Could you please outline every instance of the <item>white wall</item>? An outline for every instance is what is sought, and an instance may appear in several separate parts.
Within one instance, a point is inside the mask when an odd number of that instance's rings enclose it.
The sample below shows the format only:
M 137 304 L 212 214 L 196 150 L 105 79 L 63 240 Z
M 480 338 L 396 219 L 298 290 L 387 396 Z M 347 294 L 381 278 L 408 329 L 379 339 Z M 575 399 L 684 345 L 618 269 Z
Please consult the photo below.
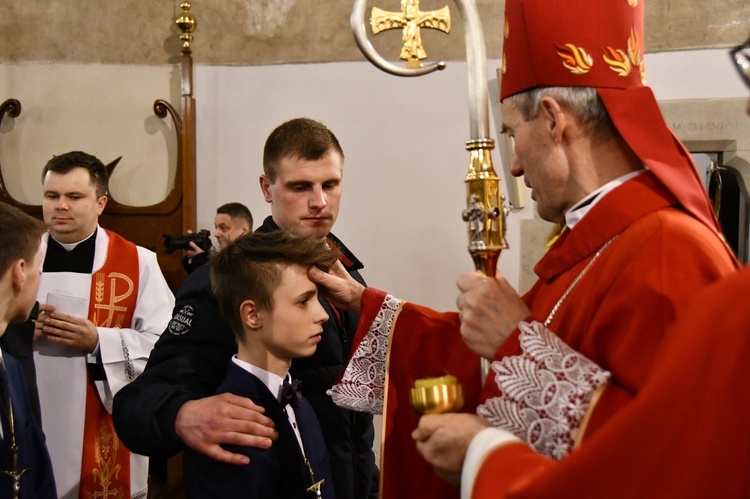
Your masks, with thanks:
M 465 227 L 459 215 L 464 207 L 464 180 L 469 158 L 463 143 L 469 137 L 466 65 L 459 62 L 449 62 L 447 70 L 416 79 L 393 78 L 365 62 L 280 66 L 248 67 L 195 67 L 198 131 L 198 228 L 211 228 L 215 208 L 226 201 L 239 201 L 248 205 L 259 222 L 269 213 L 258 188 L 263 143 L 269 132 L 284 120 L 303 115 L 323 121 L 338 135 L 346 155 L 342 211 L 334 230 L 366 264 L 364 275 L 371 284 L 401 297 L 441 309 L 454 309 L 456 276 L 473 268 L 466 249 Z M 19 98 L 25 109 L 16 121 L 6 118 L 0 133 L 0 166 L 11 193 L 25 202 L 38 202 L 41 195 L 39 174 L 44 163 L 54 154 L 77 148 L 87 150 L 107 161 L 124 154 L 111 188 L 120 201 L 145 205 L 160 201 L 173 179 L 174 137 L 168 123 L 153 116 L 152 101 L 163 97 L 179 107 L 179 68 L 96 65 L 29 64 L 0 66 L 0 99 Z M 647 81 L 660 99 L 745 97 L 748 93 L 733 70 L 726 50 L 659 53 L 646 56 Z M 534 216 L 530 202 L 526 209 L 509 217 L 508 237 L 511 248 L 501 255 L 500 268 L 514 284 L 518 282 L 520 219 Z M 488 77 L 492 80 L 500 61 L 488 62 Z M 499 153 L 494 154 L 495 169 L 502 175 Z M 496 91 L 489 98 L 496 105 Z
M 398 296 L 440 309 L 454 309 L 456 276 L 473 268 L 466 247 L 465 225 L 460 215 L 464 207 L 464 177 L 469 164 L 463 141 L 469 138 L 466 64 L 451 62 L 445 71 L 410 80 L 387 75 L 366 62 L 257 67 L 198 67 L 196 90 L 198 121 L 198 220 L 201 228 L 212 228 L 213 209 L 226 201 L 245 202 L 259 221 L 269 213 L 258 188 L 263 144 L 268 133 L 281 122 L 302 115 L 323 121 L 338 136 L 346 155 L 342 212 L 334 230 L 364 262 L 367 282 Z M 661 53 L 646 57 L 647 79 L 659 99 L 742 97 L 748 93 L 731 66 L 726 50 Z M 520 219 L 534 216 L 530 201 L 526 208 L 509 216 L 508 238 L 511 248 L 502 254 L 499 266 L 513 284 L 518 282 Z M 488 76 L 491 80 L 500 61 L 488 61 Z M 502 175 L 499 153 L 493 157 L 496 170 Z M 496 105 L 496 93 L 490 99 Z

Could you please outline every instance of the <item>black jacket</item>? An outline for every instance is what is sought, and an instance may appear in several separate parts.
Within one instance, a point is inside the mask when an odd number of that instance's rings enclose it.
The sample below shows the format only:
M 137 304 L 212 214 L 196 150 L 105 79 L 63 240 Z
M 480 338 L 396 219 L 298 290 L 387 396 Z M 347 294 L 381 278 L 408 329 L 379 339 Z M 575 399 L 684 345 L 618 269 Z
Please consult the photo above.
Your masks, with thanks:
M 189 275 L 198 268 L 207 263 L 208 257 L 208 252 L 204 251 L 204 252 L 199 253 L 194 257 L 192 259 L 186 256 L 181 261 L 183 267 Z
M 7 373 L 6 383 L 3 383 L 0 400 L 0 418 L 6 438 L 0 440 L 0 470 L 9 470 L 14 469 L 11 456 L 10 441 L 7 437 L 10 433 L 8 406 L 6 400 L 10 400 L 13 411 L 14 432 L 18 449 L 18 461 L 15 470 L 27 470 L 20 476 L 20 497 L 34 499 L 53 499 L 58 497 L 50 458 L 43 433 L 32 411 L 21 366 L 12 356 L 6 353 L 3 357 Z M 12 498 L 12 481 L 8 475 L 0 472 L 0 498 Z
M 0 339 L 0 345 L 4 351 L 14 356 L 21 366 L 25 376 L 25 381 L 31 406 L 31 410 L 41 427 L 41 413 L 33 351 L 33 341 L 35 325 L 35 321 L 38 315 L 39 302 L 36 302 L 28 320 L 23 323 L 9 323 L 5 332 Z
M 216 301 L 211 292 L 209 266 L 204 265 L 189 275 L 178 291 L 172 320 L 156 344 L 143 374 L 117 393 L 114 399 L 113 419 L 118 434 L 130 451 L 151 456 L 169 456 L 183 449 L 183 444 L 176 434 L 174 425 L 178 411 L 185 402 L 212 395 L 224 378 L 229 360 L 237 351 L 234 335 L 221 319 Z M 311 358 L 293 360 L 291 371 L 293 377 L 302 381 L 303 394 L 313 407 L 320 422 L 328 449 L 337 497 L 341 499 L 358 499 L 377 496 L 379 477 L 372 450 L 374 432 L 371 415 L 340 409 L 325 393 L 334 383 L 348 358 L 352 340 L 357 327 L 358 315 L 349 313 L 337 314 L 327 302 L 319 298 L 329 317 L 316 352 Z M 358 270 L 364 267 L 338 239 L 329 234 L 329 238 L 342 252 L 342 261 L 353 278 L 365 284 Z M 279 229 L 269 216 L 257 230 L 265 232 Z
M 232 452 L 249 456 L 251 464 L 243 466 L 222 463 L 189 449 L 185 450 L 184 462 L 186 495 L 189 499 L 218 498 L 271 499 L 311 499 L 312 495 L 306 491 L 313 483 L 304 460 L 309 460 L 316 481 L 324 480 L 321 490 L 323 499 L 336 499 L 328 456 L 319 423 L 310 404 L 303 397 L 300 406 L 293 409 L 304 448 L 304 456 L 300 448 L 294 430 L 282 406 L 262 381 L 230 360 L 226 379 L 218 388 L 217 393 L 230 393 L 249 398 L 266 409 L 264 414 L 275 422 L 279 437 L 269 449 L 262 449 L 227 445 L 223 446 Z

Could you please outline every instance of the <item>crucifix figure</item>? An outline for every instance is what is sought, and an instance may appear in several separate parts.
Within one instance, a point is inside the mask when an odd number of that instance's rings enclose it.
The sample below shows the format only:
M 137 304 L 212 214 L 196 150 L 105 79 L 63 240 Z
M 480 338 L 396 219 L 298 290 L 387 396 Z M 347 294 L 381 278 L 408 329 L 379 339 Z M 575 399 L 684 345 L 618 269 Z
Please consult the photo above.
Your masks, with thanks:
M 306 489 L 307 492 L 315 494 L 316 499 L 322 499 L 322 495 L 320 489 L 325 481 L 324 479 L 316 482 L 312 468 L 310 463 L 305 457 L 305 463 L 307 467 L 309 472 L 312 485 Z
M 421 60 L 426 58 L 426 53 L 422 45 L 420 28 L 429 28 L 439 30 L 446 33 L 450 33 L 450 13 L 447 5 L 439 10 L 423 12 L 419 10 L 419 0 L 401 0 L 401 12 L 392 12 L 373 7 L 370 21 L 372 30 L 375 35 L 386 30 L 403 28 L 401 59 L 407 61 L 407 67 L 414 68 L 422 67 Z

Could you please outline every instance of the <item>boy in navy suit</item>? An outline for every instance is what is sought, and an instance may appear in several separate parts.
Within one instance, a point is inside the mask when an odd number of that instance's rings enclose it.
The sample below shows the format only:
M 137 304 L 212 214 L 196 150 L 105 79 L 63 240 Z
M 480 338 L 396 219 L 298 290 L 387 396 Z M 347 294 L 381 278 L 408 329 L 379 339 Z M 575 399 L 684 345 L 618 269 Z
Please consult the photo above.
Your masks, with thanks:
M 45 499 L 57 497 L 53 473 L 44 435 L 32 411 L 22 370 L 17 360 L 0 349 L 0 456 L 0 498 Z M 38 221 L 16 208 L 0 202 L 0 337 L 11 323 L 25 322 L 35 304 L 40 278 L 40 239 L 46 228 Z
M 225 449 L 248 456 L 251 463 L 241 466 L 223 463 L 191 450 L 185 451 L 184 473 L 187 496 L 193 498 L 230 497 L 281 499 L 334 498 L 334 492 L 327 452 L 319 424 L 310 404 L 299 394 L 298 385 L 288 374 L 292 359 L 313 355 L 321 339 L 322 325 L 329 317 L 318 300 L 317 286 L 307 277 L 310 267 L 330 268 L 339 256 L 318 238 L 297 236 L 282 230 L 269 233 L 244 234 L 211 259 L 211 283 L 222 317 L 235 333 L 239 352 L 230 361 L 225 380 L 216 391 L 246 397 L 265 409 L 265 415 L 273 420 L 278 437 L 267 449 L 224 445 Z

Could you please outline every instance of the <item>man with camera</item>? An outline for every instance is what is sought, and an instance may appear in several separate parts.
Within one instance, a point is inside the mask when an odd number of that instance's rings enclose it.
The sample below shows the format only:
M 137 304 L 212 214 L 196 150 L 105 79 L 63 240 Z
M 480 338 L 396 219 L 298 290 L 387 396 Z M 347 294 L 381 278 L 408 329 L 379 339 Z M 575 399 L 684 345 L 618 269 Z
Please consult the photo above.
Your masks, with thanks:
M 224 248 L 238 237 L 252 230 L 253 221 L 252 214 L 246 206 L 240 203 L 234 202 L 222 205 L 217 209 L 214 221 L 215 230 L 214 235 L 218 243 L 220 250 Z M 168 254 L 177 249 L 185 249 L 185 256 L 181 262 L 188 274 L 207 262 L 208 250 L 212 247 L 209 230 L 202 230 L 197 233 L 187 232 L 187 235 L 179 238 L 171 238 L 167 235 L 165 241 Z
M 265 410 L 249 399 L 227 393 L 214 395 L 238 349 L 233 332 L 222 320 L 210 285 L 209 266 L 203 266 L 189 276 L 178 292 L 173 319 L 156 346 L 143 375 L 116 396 L 113 415 L 117 431 L 129 449 L 155 457 L 172 455 L 187 446 L 216 460 L 240 466 L 253 466 L 246 456 L 230 452 L 233 445 L 268 449 L 278 437 L 270 418 L 264 415 Z M 359 272 L 364 266 L 331 232 L 338 215 L 341 194 L 344 156 L 339 142 L 330 130 L 317 121 L 301 118 L 283 123 L 270 134 L 265 145 L 260 186 L 265 200 L 271 204 L 271 214 L 256 231 L 267 232 L 283 229 L 320 238 L 321 244 L 338 247 L 342 255 L 340 260 L 351 277 L 364 284 Z M 318 298 L 329 318 L 323 325 L 321 340 L 313 357 L 295 360 L 290 370 L 293 379 L 300 379 L 302 395 L 310 402 L 320 422 L 334 475 L 334 489 L 338 499 L 362 499 L 378 497 L 379 475 L 372 450 L 374 431 L 371 415 L 338 408 L 326 393 L 340 374 L 349 355 L 359 316 L 336 308 L 322 298 Z

